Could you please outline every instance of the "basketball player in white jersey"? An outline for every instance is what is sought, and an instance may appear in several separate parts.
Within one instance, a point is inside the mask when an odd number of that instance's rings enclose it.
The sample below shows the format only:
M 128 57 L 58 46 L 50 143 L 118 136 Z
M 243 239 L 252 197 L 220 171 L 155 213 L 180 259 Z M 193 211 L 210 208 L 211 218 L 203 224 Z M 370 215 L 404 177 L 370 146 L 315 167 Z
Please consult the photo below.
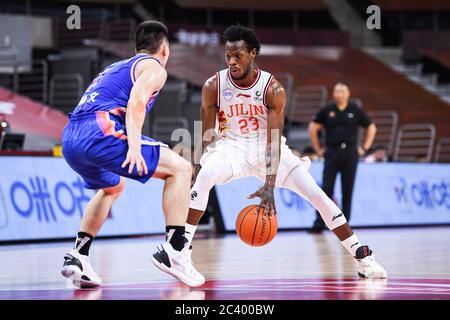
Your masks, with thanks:
M 359 276 L 369 278 L 387 278 L 386 270 L 375 261 L 374 256 L 368 246 L 362 245 L 348 224 L 342 212 L 317 184 L 308 171 L 310 164 L 309 158 L 305 157 L 301 159 L 294 155 L 285 143 L 285 138 L 281 136 L 284 123 L 284 110 L 286 99 L 284 88 L 272 75 L 258 68 L 255 64 L 255 59 L 260 50 L 260 44 L 256 35 L 251 29 L 238 25 L 234 25 L 227 28 L 224 33 L 225 47 L 225 58 L 228 68 L 218 72 L 203 84 L 201 110 L 202 130 L 204 134 L 215 129 L 217 118 L 219 139 L 213 145 L 208 141 L 204 142 L 203 154 L 200 160 L 201 167 L 191 191 L 190 209 L 185 230 L 185 236 L 191 244 L 199 221 L 206 208 L 210 189 L 217 184 L 223 184 L 242 177 L 253 176 L 264 182 L 263 186 L 247 198 L 260 197 L 260 209 L 269 215 L 276 214 L 274 199 L 274 187 L 288 188 L 308 200 L 320 213 L 328 228 L 333 231 L 347 250 L 355 259 Z

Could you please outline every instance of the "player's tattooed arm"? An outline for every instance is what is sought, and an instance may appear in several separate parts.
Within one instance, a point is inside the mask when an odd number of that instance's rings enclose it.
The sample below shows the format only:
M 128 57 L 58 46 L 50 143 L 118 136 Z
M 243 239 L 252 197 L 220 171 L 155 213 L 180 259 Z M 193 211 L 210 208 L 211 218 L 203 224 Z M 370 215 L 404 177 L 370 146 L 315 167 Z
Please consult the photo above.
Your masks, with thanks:
M 280 149 L 281 141 L 281 137 L 284 125 L 284 109 L 286 101 L 285 91 L 281 84 L 277 80 L 273 80 L 270 85 L 266 98 L 268 109 L 267 134 L 266 157 L 266 181 L 263 187 L 248 197 L 250 199 L 256 197 L 260 197 L 261 201 L 259 207 L 263 209 L 265 214 L 272 215 L 276 214 L 276 209 L 274 201 L 274 192 L 276 177 L 279 165 L 281 153 Z
M 284 124 L 284 110 L 286 102 L 286 96 L 285 91 L 281 84 L 275 79 L 271 83 L 266 98 L 268 108 L 267 131 L 266 160 L 266 184 L 272 187 L 275 187 L 276 176 L 280 160 L 281 152 L 280 148 L 281 144 L 281 140 Z

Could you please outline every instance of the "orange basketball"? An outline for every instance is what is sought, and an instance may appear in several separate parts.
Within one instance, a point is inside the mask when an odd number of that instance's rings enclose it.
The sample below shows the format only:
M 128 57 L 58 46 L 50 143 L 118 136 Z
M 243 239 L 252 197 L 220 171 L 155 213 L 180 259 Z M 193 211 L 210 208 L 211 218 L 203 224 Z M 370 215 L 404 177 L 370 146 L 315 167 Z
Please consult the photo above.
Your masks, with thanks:
M 264 216 L 262 208 L 259 213 L 257 211 L 258 205 L 251 205 L 244 208 L 239 214 L 236 221 L 236 231 L 241 240 L 245 243 L 251 246 L 263 246 L 270 242 L 276 235 L 278 226 L 276 216 L 269 217 L 268 215 Z

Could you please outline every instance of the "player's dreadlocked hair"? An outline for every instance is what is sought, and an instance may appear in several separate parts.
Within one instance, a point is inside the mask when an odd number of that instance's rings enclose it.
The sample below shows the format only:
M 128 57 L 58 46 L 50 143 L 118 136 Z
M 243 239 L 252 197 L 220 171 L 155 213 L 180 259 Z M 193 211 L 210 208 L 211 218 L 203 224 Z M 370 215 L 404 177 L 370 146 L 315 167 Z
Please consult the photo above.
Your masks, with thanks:
M 226 42 L 234 42 L 242 40 L 246 42 L 247 48 L 249 52 L 256 48 L 256 54 L 259 54 L 261 47 L 260 41 L 255 33 L 252 29 L 245 27 L 239 24 L 235 24 L 237 25 L 232 25 L 227 28 L 224 32 L 223 37 Z

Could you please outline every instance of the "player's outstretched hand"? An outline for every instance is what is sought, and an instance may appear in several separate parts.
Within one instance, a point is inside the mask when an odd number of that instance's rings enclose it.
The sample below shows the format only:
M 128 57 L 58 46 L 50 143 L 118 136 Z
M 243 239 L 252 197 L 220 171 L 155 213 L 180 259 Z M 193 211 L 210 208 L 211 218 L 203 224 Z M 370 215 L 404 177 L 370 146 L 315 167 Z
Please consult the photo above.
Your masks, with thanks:
M 133 171 L 135 165 L 139 176 L 142 176 L 143 171 L 147 176 L 148 172 L 148 169 L 145 160 L 142 156 L 142 155 L 140 151 L 141 150 L 129 149 L 127 153 L 127 156 L 121 167 L 124 168 L 129 164 L 129 168 L 128 172 L 130 175 Z
M 274 199 L 274 188 L 268 185 L 264 185 L 264 186 L 246 198 L 251 199 L 258 197 L 261 199 L 260 205 L 258 207 L 258 212 L 260 211 L 259 210 L 263 209 L 263 215 L 270 215 L 268 216 L 276 215 L 276 209 Z

